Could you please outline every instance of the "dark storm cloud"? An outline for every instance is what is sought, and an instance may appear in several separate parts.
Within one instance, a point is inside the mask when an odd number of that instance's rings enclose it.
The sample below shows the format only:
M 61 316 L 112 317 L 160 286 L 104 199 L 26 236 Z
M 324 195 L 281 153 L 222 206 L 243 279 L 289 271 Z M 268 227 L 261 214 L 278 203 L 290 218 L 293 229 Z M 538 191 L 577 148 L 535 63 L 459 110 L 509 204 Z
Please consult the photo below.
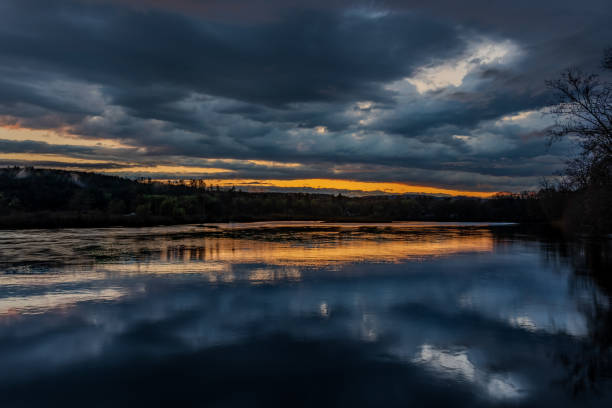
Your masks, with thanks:
M 563 161 L 562 147 L 547 150 L 542 136 L 549 122 L 532 116 L 528 122 L 500 123 L 502 117 L 545 107 L 551 101 L 542 83 L 567 65 L 596 66 L 602 49 L 612 41 L 612 29 L 607 26 L 612 10 L 609 2 L 596 0 L 583 4 L 568 2 L 409 1 L 359 2 L 337 1 L 206 1 L 188 0 L 72 1 L 10 0 L 0 3 L 0 123 L 39 129 L 56 129 L 88 138 L 117 139 L 136 147 L 113 152 L 41 144 L 0 144 L 0 152 L 58 153 L 86 157 L 109 157 L 160 163 L 187 164 L 196 157 L 296 161 L 306 165 L 299 168 L 232 167 L 240 177 L 285 178 L 334 176 L 333 165 L 362 167 L 345 175 L 362 180 L 391 180 L 465 187 L 480 185 L 502 189 L 534 187 L 538 178 L 555 172 Z M 470 65 L 459 85 L 444 84 L 420 93 L 404 78 L 413 78 L 425 68 L 463 63 Z M 472 52 L 479 44 L 492 44 L 514 50 L 513 58 L 489 60 Z
M 20 141 L 0 140 L 0 152 L 7 153 L 34 153 L 57 154 L 82 153 L 92 153 L 92 148 L 88 147 L 78 146 L 52 145 L 44 142 L 28 141 Z
M 107 7 L 93 7 L 65 1 L 60 6 L 37 0 L 10 2 L 4 11 L 3 38 L 0 49 L 5 61 L 48 69 L 59 74 L 104 83 L 116 103 L 139 109 L 179 100 L 193 91 L 272 105 L 306 101 L 367 99 L 384 97 L 377 84 L 398 78 L 434 56 L 442 57 L 456 51 L 460 44 L 456 29 L 433 19 L 410 13 L 385 18 L 384 25 L 358 16 L 310 11 L 296 12 L 281 21 L 260 25 L 235 25 L 210 22 L 185 16 L 154 11 L 138 12 Z M 141 94 L 147 91 L 151 97 L 142 99 Z M 128 93 L 132 86 L 135 94 Z

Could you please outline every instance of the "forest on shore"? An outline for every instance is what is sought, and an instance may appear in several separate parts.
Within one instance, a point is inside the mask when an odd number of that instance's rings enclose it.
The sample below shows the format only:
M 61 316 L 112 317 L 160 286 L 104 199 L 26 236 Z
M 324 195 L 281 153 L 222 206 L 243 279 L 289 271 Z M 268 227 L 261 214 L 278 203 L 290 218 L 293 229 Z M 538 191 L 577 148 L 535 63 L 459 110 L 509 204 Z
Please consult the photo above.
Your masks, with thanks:
M 581 192 L 560 190 L 552 187 L 519 194 L 500 194 L 488 199 L 468 197 L 446 197 L 422 195 L 385 195 L 354 197 L 342 195 L 303 193 L 246 192 L 207 186 L 204 180 L 189 180 L 179 183 L 150 182 L 92 173 L 38 168 L 11 167 L 0 169 L 0 228 L 36 228 L 122 226 L 144 226 L 165 224 L 281 220 L 313 220 L 359 222 L 404 221 L 473 221 L 539 223 L 552 224 L 569 231 L 608 232 L 611 225 L 599 222 L 610 208 L 596 208 L 592 220 L 585 216 L 583 204 L 585 200 Z

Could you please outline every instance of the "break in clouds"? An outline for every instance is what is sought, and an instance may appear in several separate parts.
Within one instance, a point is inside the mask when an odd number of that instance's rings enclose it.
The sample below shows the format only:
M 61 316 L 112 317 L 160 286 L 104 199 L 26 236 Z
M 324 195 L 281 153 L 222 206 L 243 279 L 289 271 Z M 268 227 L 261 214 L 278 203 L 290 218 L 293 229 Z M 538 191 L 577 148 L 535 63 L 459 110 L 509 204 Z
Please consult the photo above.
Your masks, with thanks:
M 543 83 L 570 65 L 596 70 L 603 48 L 612 44 L 612 5 L 607 1 L 517 1 L 491 5 L 487 1 L 461 2 L 449 1 L 320 1 L 298 2 L 162 0 L 86 1 L 5 0 L 0 3 L 0 148 L 2 164 L 28 163 L 101 170 L 119 168 L 124 175 L 139 175 L 139 168 L 160 165 L 215 169 L 214 178 L 284 179 L 323 178 L 399 182 L 457 189 L 489 191 L 534 189 L 543 177 L 554 175 L 572 151 L 571 143 L 546 146 L 546 131 L 553 120 L 544 113 L 553 100 Z M 75 159 L 54 162 L 54 156 Z

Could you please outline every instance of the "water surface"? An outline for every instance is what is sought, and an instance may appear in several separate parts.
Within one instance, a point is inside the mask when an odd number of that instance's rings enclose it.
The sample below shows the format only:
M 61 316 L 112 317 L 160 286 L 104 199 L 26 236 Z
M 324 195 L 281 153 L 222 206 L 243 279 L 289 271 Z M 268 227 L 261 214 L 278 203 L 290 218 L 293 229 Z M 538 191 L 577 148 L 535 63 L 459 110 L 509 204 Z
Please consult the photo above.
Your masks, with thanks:
M 303 223 L 259 223 L 170 227 L 0 231 L 0 406 L 410 406 L 610 406 L 612 324 L 609 241 L 584 241 L 570 243 L 508 225 L 441 223 L 345 224 Z

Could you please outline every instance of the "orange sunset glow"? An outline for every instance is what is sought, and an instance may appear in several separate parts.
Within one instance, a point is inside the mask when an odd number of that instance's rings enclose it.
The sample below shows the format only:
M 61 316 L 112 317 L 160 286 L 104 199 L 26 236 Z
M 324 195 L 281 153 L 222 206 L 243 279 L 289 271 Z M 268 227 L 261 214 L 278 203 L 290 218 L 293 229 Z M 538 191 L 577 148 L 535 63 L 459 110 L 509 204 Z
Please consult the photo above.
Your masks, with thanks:
M 470 191 L 457 190 L 425 186 L 411 185 L 407 183 L 371 182 L 351 180 L 333 179 L 307 179 L 285 180 L 274 179 L 270 180 L 240 179 L 211 179 L 206 182 L 225 187 L 251 187 L 255 188 L 262 187 L 299 188 L 342 190 L 369 192 L 380 192 L 388 194 L 415 194 L 419 193 L 426 194 L 463 196 L 487 198 L 497 194 L 496 192 Z
M 207 185 L 213 185 L 225 188 L 235 187 L 253 191 L 265 191 L 270 188 L 309 189 L 329 191 L 334 190 L 360 193 L 407 194 L 422 194 L 460 196 L 488 198 L 498 193 L 494 191 L 465 190 L 423 185 L 416 185 L 409 182 L 389 182 L 363 181 L 347 179 L 315 178 L 282 179 L 226 178 L 215 178 L 215 175 L 237 173 L 237 170 L 229 168 L 156 164 L 147 165 L 128 161 L 113 161 L 102 159 L 75 157 L 63 154 L 39 153 L 0 153 L 0 160 L 15 161 L 25 164 L 31 163 L 36 164 L 40 167 L 49 167 L 49 163 L 58 163 L 50 167 L 61 168 L 63 163 L 76 165 L 65 169 L 80 171 L 93 171 L 86 167 L 78 166 L 89 164 L 101 165 L 95 169 L 96 172 L 126 176 L 149 177 L 161 182 L 171 182 L 167 175 L 175 175 L 181 178 L 203 178 Z M 230 166 L 240 164 L 269 169 L 276 168 L 284 169 L 301 168 L 305 166 L 299 163 L 289 163 L 261 160 L 201 159 L 205 162 Z

